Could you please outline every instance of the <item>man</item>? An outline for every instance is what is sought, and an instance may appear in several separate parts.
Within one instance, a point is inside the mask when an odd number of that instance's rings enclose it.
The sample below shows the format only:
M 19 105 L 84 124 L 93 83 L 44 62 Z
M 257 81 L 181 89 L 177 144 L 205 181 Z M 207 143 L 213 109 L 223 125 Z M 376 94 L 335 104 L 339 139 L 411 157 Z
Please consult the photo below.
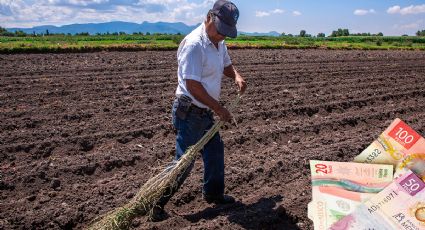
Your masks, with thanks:
M 177 52 L 178 64 L 178 85 L 176 91 L 176 99 L 172 109 L 173 124 L 177 131 L 176 146 L 176 161 L 182 156 L 188 147 L 195 144 L 214 125 L 213 112 L 223 121 L 229 122 L 232 116 L 227 109 L 218 103 L 221 89 L 221 82 L 223 74 L 228 77 L 234 79 L 240 94 L 245 92 L 246 84 L 244 80 L 232 65 L 226 46 L 224 42 L 225 37 L 237 37 L 236 25 L 239 15 L 238 9 L 232 2 L 224 0 L 217 0 L 208 14 L 205 22 L 185 37 L 181 43 Z M 235 203 L 235 198 L 224 194 L 224 145 L 218 133 L 204 146 L 201 152 L 204 164 L 203 198 L 207 203 L 224 204 Z M 163 211 L 163 207 L 183 182 L 193 167 L 193 165 L 177 180 L 177 186 L 171 189 L 168 196 L 159 201 L 153 213 L 152 220 L 161 220 L 167 214 Z

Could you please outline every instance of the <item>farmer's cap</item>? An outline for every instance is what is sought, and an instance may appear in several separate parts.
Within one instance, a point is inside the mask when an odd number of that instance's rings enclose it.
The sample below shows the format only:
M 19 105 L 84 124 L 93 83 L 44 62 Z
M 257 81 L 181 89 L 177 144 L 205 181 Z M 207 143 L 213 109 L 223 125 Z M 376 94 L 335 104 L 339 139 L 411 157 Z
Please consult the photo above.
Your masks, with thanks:
M 228 37 L 235 38 L 237 35 L 237 31 L 236 27 L 237 21 L 239 17 L 239 11 L 235 4 L 229 1 L 225 0 L 217 0 L 214 5 L 211 11 L 215 16 L 214 21 L 216 27 L 219 33 Z

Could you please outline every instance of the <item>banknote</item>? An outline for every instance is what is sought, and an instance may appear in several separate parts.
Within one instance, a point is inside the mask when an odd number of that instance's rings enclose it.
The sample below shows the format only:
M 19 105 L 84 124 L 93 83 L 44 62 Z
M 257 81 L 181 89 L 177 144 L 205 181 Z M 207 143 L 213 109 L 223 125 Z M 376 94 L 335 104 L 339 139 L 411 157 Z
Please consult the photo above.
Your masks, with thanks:
M 343 162 L 321 161 L 311 160 L 310 163 L 312 186 L 312 200 L 308 205 L 308 217 L 313 221 L 315 230 L 328 229 L 331 225 L 344 217 L 354 211 L 357 206 L 384 189 L 387 185 L 391 183 L 393 179 L 393 166 L 381 164 L 369 164 L 349 162 Z
M 384 164 L 391 164 L 395 166 L 397 170 L 410 169 L 425 181 L 425 139 L 403 121 L 398 118 L 396 118 L 384 132 L 363 151 L 359 155 L 354 158 L 355 162 Z
M 355 211 L 332 225 L 329 229 L 336 230 L 378 229 L 400 229 L 425 230 L 425 184 L 417 175 L 408 169 L 403 175 L 401 175 L 382 191 L 372 197 L 357 207 Z

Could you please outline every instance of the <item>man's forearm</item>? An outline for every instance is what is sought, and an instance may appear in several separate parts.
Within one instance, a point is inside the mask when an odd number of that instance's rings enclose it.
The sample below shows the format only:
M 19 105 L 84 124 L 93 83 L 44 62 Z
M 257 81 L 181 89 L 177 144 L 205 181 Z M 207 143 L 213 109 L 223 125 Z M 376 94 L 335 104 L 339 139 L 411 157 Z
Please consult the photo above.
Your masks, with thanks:
M 200 82 L 193 80 L 186 80 L 186 84 L 187 88 L 191 95 L 195 97 L 195 99 L 206 105 L 211 109 L 214 111 L 218 110 L 220 106 L 218 102 L 207 93 L 207 92 Z
M 232 64 L 224 68 L 223 74 L 228 77 L 234 79 L 237 86 L 240 94 L 243 94 L 246 89 L 246 83 L 245 81 L 234 67 Z
M 233 65 L 232 64 L 224 68 L 223 74 L 228 77 L 234 79 L 235 79 L 237 72 Z
M 206 105 L 211 109 L 219 116 L 222 121 L 230 121 L 231 117 L 231 115 L 227 109 L 219 104 L 218 101 L 211 97 L 207 92 L 200 82 L 193 80 L 186 80 L 186 85 L 188 90 L 195 99 Z

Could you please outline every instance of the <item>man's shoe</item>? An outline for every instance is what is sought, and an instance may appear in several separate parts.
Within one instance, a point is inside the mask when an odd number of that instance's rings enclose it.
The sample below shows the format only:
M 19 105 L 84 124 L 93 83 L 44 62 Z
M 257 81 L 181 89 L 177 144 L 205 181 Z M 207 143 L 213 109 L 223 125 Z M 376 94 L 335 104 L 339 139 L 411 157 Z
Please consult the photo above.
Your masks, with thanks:
M 148 219 L 150 221 L 155 222 L 159 222 L 165 220 L 169 217 L 168 213 L 162 208 L 157 206 L 155 206 L 149 214 Z
M 211 203 L 218 204 L 230 204 L 235 203 L 235 199 L 231 196 L 227 195 L 211 196 L 209 195 L 203 194 L 203 197 L 205 201 L 209 204 Z

